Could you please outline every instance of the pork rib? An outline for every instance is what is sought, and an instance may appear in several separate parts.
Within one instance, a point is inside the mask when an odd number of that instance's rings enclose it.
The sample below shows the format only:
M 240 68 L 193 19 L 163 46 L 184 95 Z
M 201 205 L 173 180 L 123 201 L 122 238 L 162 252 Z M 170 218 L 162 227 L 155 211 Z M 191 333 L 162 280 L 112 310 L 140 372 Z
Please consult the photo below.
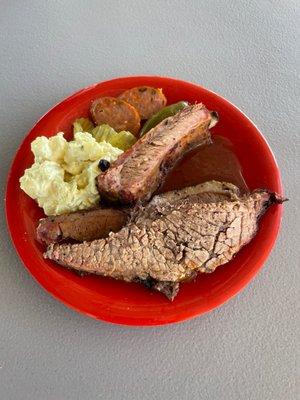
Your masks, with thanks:
M 117 200 L 128 205 L 134 203 L 138 200 L 149 199 L 157 188 L 162 184 L 163 180 L 170 168 L 189 150 L 198 145 L 209 143 L 210 139 L 209 127 L 215 120 L 216 115 L 208 111 L 203 104 L 197 104 L 187 107 L 174 116 L 167 118 L 151 130 L 134 144 L 131 149 L 122 154 L 107 171 L 97 177 L 97 184 L 100 195 L 111 200 Z

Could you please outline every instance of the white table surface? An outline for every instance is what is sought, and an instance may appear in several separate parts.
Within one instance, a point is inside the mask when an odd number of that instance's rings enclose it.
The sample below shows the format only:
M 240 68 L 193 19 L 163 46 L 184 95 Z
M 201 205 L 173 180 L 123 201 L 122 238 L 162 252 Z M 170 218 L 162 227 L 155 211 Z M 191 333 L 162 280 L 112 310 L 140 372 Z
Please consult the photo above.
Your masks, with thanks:
M 296 335 L 299 318 L 296 305 L 296 287 L 299 264 L 299 162 L 296 154 L 299 149 L 299 54 L 299 2 L 295 0 L 225 1 L 115 1 L 71 1 L 5 0 L 0 2 L 0 153 L 1 198 L 4 198 L 6 176 L 13 156 L 22 139 L 38 118 L 57 102 L 73 92 L 92 83 L 118 76 L 138 74 L 152 74 L 174 76 L 201 84 L 224 96 L 243 110 L 259 127 L 271 145 L 281 169 L 286 195 L 292 200 L 286 205 L 280 237 L 264 268 L 250 285 L 235 298 L 211 313 L 184 323 L 165 327 L 138 329 L 111 325 L 87 318 L 65 307 L 50 296 L 32 279 L 19 260 L 8 237 L 2 205 L 0 232 L 0 394 L 1 400 L 134 399 L 168 399 L 296 400 Z

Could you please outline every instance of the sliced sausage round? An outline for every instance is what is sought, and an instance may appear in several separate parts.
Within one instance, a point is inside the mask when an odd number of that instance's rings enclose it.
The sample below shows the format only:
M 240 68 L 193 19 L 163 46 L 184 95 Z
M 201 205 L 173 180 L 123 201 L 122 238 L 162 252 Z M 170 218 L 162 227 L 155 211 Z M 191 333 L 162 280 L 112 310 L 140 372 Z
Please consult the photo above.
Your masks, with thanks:
M 129 131 L 133 134 L 137 136 L 140 128 L 140 117 L 138 111 L 131 105 L 123 100 L 111 97 L 103 97 L 94 101 L 91 106 L 90 110 L 94 123 L 98 125 L 103 124 L 107 124 L 118 132 L 124 130 Z
M 160 110 L 166 105 L 167 101 L 161 89 L 152 88 L 152 87 L 143 86 L 130 89 L 122 93 L 118 98 L 127 102 L 136 108 L 140 115 L 141 119 L 147 119 L 149 118 Z

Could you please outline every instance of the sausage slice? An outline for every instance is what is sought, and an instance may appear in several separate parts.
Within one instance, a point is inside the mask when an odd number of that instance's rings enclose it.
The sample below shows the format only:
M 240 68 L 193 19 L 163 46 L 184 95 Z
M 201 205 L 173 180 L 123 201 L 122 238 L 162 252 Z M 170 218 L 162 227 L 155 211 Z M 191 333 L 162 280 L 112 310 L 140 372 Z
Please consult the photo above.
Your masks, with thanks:
M 72 239 L 78 241 L 89 241 L 101 238 L 107 237 L 110 232 L 116 232 L 124 226 L 128 218 L 128 215 L 126 211 L 111 208 L 103 209 L 100 208 L 96 209 L 82 211 L 45 218 L 41 219 L 37 228 L 37 238 L 40 242 L 48 244 L 53 243 L 57 243 L 63 240 Z
M 140 127 L 140 117 L 138 112 L 133 106 L 126 102 L 121 99 L 110 97 L 103 97 L 96 100 L 92 103 L 90 111 L 93 119 L 94 123 L 98 125 L 103 124 L 107 124 L 109 125 L 118 132 L 123 130 L 130 131 L 132 134 L 137 135 L 139 131 Z
M 147 119 L 156 113 L 165 106 L 167 102 L 166 98 L 162 92 L 162 89 L 158 89 L 150 87 L 144 86 L 133 88 L 122 93 L 118 98 L 125 101 L 135 107 L 139 113 L 141 119 Z

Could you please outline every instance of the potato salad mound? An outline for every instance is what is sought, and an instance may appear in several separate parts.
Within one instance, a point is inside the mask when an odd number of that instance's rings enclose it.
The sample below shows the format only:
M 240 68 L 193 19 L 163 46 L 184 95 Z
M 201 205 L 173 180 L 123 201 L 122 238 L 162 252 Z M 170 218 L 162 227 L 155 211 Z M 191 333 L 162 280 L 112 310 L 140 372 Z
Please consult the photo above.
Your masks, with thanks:
M 107 141 L 98 142 L 91 133 L 85 132 L 74 132 L 74 140 L 68 142 L 64 137 L 64 133 L 60 132 L 55 136 L 48 138 L 44 136 L 38 137 L 32 142 L 31 149 L 34 155 L 34 164 L 28 169 L 26 169 L 24 174 L 20 179 L 20 185 L 22 190 L 29 196 L 37 201 L 40 207 L 42 207 L 46 215 L 57 215 L 93 207 L 99 202 L 100 198 L 96 187 L 95 180 L 96 176 L 101 172 L 98 165 L 100 160 L 106 160 L 111 163 L 124 151 L 119 148 L 114 146 Z

